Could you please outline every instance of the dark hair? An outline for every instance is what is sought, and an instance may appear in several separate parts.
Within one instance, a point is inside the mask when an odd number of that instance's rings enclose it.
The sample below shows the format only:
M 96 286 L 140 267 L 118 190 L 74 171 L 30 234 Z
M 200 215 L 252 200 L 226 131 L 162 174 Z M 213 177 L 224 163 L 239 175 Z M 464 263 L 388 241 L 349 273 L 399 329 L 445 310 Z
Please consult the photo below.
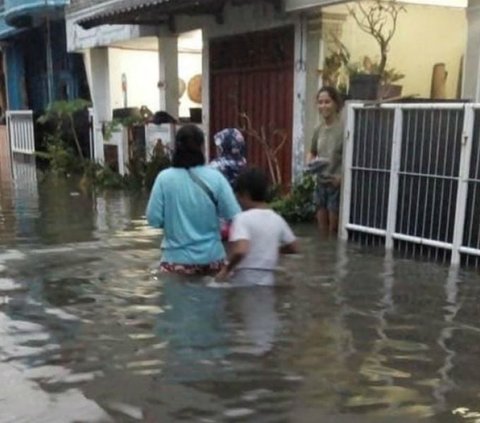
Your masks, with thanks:
M 335 104 L 337 108 L 337 112 L 340 112 L 343 107 L 343 99 L 341 95 L 334 87 L 330 86 L 322 86 L 317 93 L 316 98 L 317 100 L 321 93 L 327 93 L 332 100 Z
M 203 131 L 195 125 L 188 124 L 182 127 L 177 132 L 175 140 L 175 146 L 172 159 L 172 166 L 179 168 L 188 168 L 205 164 L 205 157 L 202 148 L 205 142 L 205 139 Z
M 247 194 L 251 200 L 258 202 L 265 202 L 268 198 L 268 189 L 269 185 L 267 177 L 261 169 L 255 168 L 248 168 L 240 173 L 235 184 L 235 192 L 239 194 Z

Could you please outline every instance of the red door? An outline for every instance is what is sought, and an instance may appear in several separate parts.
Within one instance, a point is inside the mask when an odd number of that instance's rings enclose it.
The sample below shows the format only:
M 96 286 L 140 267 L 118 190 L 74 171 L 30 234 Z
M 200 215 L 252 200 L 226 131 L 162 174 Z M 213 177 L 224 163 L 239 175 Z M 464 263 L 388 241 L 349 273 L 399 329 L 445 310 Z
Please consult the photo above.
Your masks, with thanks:
M 264 130 L 267 141 L 277 146 L 281 137 L 273 135 L 281 132 L 286 135 L 286 141 L 277 154 L 280 166 L 283 186 L 289 186 L 291 179 L 293 98 L 294 29 L 290 26 L 272 30 L 245 34 L 211 40 L 210 51 L 211 99 L 210 122 L 212 135 L 226 127 L 241 127 L 243 122 L 239 115 L 244 112 L 251 120 L 251 127 L 259 133 Z M 245 135 L 247 146 L 247 159 L 250 166 L 258 166 L 269 172 L 265 150 L 254 136 Z M 215 147 L 211 144 L 211 151 L 215 153 Z

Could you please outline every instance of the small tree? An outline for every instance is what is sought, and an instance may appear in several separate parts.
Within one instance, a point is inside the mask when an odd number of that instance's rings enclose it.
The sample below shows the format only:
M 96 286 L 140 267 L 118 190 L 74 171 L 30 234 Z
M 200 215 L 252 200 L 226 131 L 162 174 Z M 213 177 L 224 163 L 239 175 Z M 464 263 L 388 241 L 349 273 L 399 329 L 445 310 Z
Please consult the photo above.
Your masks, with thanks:
M 278 157 L 278 153 L 282 150 L 288 139 L 288 136 L 285 130 L 281 129 L 273 129 L 267 133 L 267 129 L 262 125 L 259 130 L 253 128 L 250 117 L 245 112 L 241 112 L 239 117 L 240 119 L 240 130 L 260 144 L 266 156 L 267 162 L 272 183 L 276 186 L 280 186 L 282 183 L 282 175 Z
M 374 38 L 378 45 L 380 50 L 380 61 L 378 67 L 378 74 L 383 75 L 386 66 L 390 43 L 396 31 L 398 17 L 401 12 L 406 12 L 406 8 L 395 0 L 389 0 L 385 1 L 379 0 L 368 0 L 370 1 L 356 0 L 353 6 L 347 5 L 348 12 L 354 19 L 361 30 Z
M 84 159 L 77 131 L 74 120 L 74 114 L 90 106 L 90 102 L 82 99 L 76 99 L 69 101 L 56 101 L 50 104 L 45 112 L 37 121 L 41 124 L 45 124 L 52 121 L 55 126 L 53 135 L 58 138 L 62 138 L 62 129 L 65 121 L 73 138 L 79 158 L 83 161 Z

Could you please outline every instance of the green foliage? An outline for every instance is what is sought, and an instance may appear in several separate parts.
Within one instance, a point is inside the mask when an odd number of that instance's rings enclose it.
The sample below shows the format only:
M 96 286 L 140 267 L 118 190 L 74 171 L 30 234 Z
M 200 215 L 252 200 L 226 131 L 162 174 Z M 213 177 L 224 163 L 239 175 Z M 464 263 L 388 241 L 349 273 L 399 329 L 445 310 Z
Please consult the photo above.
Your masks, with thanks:
M 312 175 L 304 175 L 298 183 L 294 185 L 291 192 L 285 196 L 277 199 L 272 202 L 272 208 L 289 222 L 293 223 L 306 222 L 313 220 L 315 212 L 315 207 L 313 203 L 313 197 L 315 186 L 315 181 Z
M 158 173 L 162 170 L 170 166 L 170 160 L 160 144 L 154 149 L 153 156 L 146 161 L 143 151 L 136 151 L 127 165 L 128 175 L 122 176 L 107 165 L 103 165 L 83 158 L 79 141 L 74 124 L 74 114 L 86 108 L 91 103 L 81 99 L 70 101 L 58 101 L 50 104 L 46 111 L 37 121 L 43 125 L 50 124 L 49 132 L 45 139 L 45 151 L 36 154 L 49 162 L 49 171 L 55 175 L 66 175 L 73 174 L 82 176 L 81 183 L 84 187 L 91 186 L 101 189 L 110 188 L 121 189 L 125 188 L 136 189 L 151 188 Z M 142 117 L 131 116 L 124 119 L 116 119 L 111 122 L 103 123 L 104 139 L 110 138 L 113 132 L 124 126 L 131 130 L 136 124 L 143 124 Z M 75 142 L 74 147 L 65 140 L 65 124 L 71 133 Z
M 169 158 L 160 142 L 155 148 L 151 157 L 147 161 L 142 154 L 136 154 L 129 162 L 127 166 L 128 170 L 127 182 L 128 186 L 134 189 L 141 188 L 151 189 L 158 173 L 164 169 L 170 167 L 171 163 Z
M 67 118 L 72 116 L 76 113 L 90 106 L 92 104 L 88 101 L 83 99 L 75 99 L 68 101 L 62 100 L 53 102 L 48 106 L 45 112 L 38 120 L 39 123 L 44 124 L 49 121 L 53 121 L 61 123 L 62 119 Z
M 35 153 L 39 158 L 47 160 L 49 164 L 49 169 L 53 174 L 58 176 L 67 174 L 73 171 L 78 163 L 72 150 L 72 149 L 65 145 L 61 138 L 51 135 L 46 135 L 46 151 L 39 151 Z
M 381 81 L 385 84 L 392 84 L 404 78 L 406 76 L 403 74 L 398 72 L 393 68 L 389 68 L 391 69 L 385 69 L 382 75 Z
M 158 174 L 163 170 L 171 166 L 171 162 L 170 159 L 163 148 L 155 148 L 152 156 L 150 160 L 146 164 L 145 169 L 144 186 L 150 191 L 153 185 Z
M 113 121 L 106 121 L 102 123 L 102 134 L 105 141 L 107 141 L 111 140 L 112 136 L 112 134 L 120 129 L 121 124 L 119 120 L 115 119 L 111 120 Z
M 102 124 L 102 133 L 104 140 L 108 141 L 111 139 L 113 132 L 119 131 L 122 127 L 129 128 L 138 125 L 145 125 L 145 119 L 141 116 L 129 116 L 121 119 L 119 118 L 115 118 L 110 121 L 104 121 Z
M 89 160 L 86 160 L 83 167 L 84 179 L 90 184 L 97 188 L 104 189 L 120 189 L 125 188 L 126 184 L 125 178 L 123 176 L 116 172 L 108 166 L 99 164 Z
M 329 54 L 325 57 L 323 67 L 321 71 L 322 77 L 322 84 L 325 86 L 329 86 L 336 87 L 338 91 L 343 94 L 347 94 L 348 68 L 351 59 L 351 55 L 348 49 L 332 31 L 329 35 L 331 46 L 329 49 Z
M 404 78 L 406 76 L 400 73 L 393 68 L 384 69 L 382 73 L 380 68 L 380 64 L 371 60 L 369 56 L 364 56 L 362 62 L 357 62 L 349 64 L 347 67 L 349 75 L 364 74 L 375 74 L 380 75 L 380 80 L 382 84 L 392 84 Z
M 50 123 L 54 124 L 52 133 L 49 135 L 57 139 L 63 139 L 63 128 L 66 123 L 74 141 L 76 150 L 76 151 L 81 160 L 84 159 L 74 120 L 74 114 L 89 107 L 90 103 L 86 100 L 80 99 L 74 99 L 76 100 L 64 101 L 64 100 L 52 102 L 47 108 L 44 114 L 38 118 L 37 122 L 43 125 Z

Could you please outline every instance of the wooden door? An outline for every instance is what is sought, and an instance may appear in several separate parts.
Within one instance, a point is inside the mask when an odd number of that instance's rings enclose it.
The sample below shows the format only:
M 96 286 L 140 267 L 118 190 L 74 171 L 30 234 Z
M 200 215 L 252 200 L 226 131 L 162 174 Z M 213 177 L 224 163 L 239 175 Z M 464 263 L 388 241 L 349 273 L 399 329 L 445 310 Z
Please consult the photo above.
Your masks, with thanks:
M 250 118 L 253 128 L 259 132 L 264 129 L 268 139 L 272 140 L 273 133 L 280 130 L 286 134 L 287 140 L 278 154 L 284 188 L 290 184 L 292 168 L 293 79 L 294 63 L 294 29 L 290 26 L 273 30 L 243 34 L 224 38 L 214 39 L 210 42 L 210 101 L 211 107 L 210 112 L 211 142 L 215 133 L 227 127 L 241 127 L 240 113 L 245 113 Z M 260 167 L 269 172 L 265 152 L 260 143 L 251 136 L 246 135 L 248 165 Z M 211 144 L 211 151 L 215 153 L 215 147 Z

